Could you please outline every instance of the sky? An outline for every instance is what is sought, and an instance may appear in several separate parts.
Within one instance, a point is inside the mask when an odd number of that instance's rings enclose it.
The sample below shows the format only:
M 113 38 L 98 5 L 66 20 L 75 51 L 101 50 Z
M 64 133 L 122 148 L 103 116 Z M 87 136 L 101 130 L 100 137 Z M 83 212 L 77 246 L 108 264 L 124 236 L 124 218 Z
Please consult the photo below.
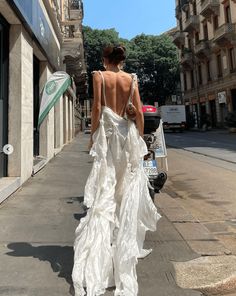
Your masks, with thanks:
M 91 27 L 94 29 L 106 29 L 115 28 L 121 38 L 125 38 L 130 39 L 141 33 L 147 34 L 158 35 L 176 26 L 175 11 L 175 0 L 107 0 L 83 0 L 84 6 L 84 17 L 83 24 Z

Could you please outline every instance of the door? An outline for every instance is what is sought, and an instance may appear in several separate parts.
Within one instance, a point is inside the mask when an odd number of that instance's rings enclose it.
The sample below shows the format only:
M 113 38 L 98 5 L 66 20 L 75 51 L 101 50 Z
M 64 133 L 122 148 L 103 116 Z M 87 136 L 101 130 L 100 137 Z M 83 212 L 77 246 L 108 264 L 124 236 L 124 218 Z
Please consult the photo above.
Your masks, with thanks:
M 233 111 L 236 111 L 236 89 L 232 89 L 231 91 L 232 105 Z
M 38 156 L 39 154 L 39 131 L 37 127 L 38 123 L 39 110 L 40 106 L 40 97 L 39 88 L 40 68 L 40 63 L 38 59 L 34 56 L 33 61 L 33 90 L 34 98 L 33 102 L 34 116 L 34 124 L 33 131 L 34 129 L 33 142 L 33 148 L 34 156 Z
M 212 127 L 216 127 L 217 123 L 216 107 L 216 103 L 215 100 L 208 101 L 210 102 L 210 111 L 211 115 Z
M 7 176 L 7 155 L 3 151 L 3 146 L 7 144 L 8 140 L 8 60 L 9 52 L 8 25 L 4 19 L 0 16 L 0 178 Z

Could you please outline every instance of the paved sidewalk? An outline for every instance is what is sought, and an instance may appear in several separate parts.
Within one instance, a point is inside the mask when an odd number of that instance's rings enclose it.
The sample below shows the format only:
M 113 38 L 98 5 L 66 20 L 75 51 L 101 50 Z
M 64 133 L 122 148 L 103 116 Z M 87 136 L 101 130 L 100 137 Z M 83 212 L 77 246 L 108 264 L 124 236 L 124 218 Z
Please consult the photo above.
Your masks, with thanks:
M 5 202 L 0 207 L 0 296 L 58 296 L 73 295 L 73 289 L 71 285 L 71 273 L 73 261 L 73 249 L 74 231 L 81 217 L 85 214 L 81 204 L 83 200 L 83 189 L 93 161 L 87 152 L 88 135 L 79 134 L 72 143 L 64 148 L 47 166 L 31 179 L 19 190 Z M 200 256 L 192 250 L 171 221 L 164 216 L 159 222 L 157 232 L 147 234 L 146 247 L 152 247 L 153 251 L 148 257 L 140 261 L 138 265 L 139 296 L 201 296 L 200 292 L 180 288 L 176 285 L 173 261 L 178 262 L 188 261 Z M 158 196 L 157 203 L 162 211 L 168 212 L 173 199 L 163 194 Z M 108 291 L 105 295 L 113 295 L 113 291 Z M 171 209 L 168 214 L 171 215 Z

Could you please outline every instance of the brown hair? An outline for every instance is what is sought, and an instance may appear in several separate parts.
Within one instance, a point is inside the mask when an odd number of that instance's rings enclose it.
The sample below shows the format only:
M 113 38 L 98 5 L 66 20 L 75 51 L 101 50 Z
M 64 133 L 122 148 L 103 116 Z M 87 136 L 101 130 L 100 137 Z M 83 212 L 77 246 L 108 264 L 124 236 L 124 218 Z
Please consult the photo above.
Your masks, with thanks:
M 126 48 L 124 46 L 120 45 L 116 46 L 108 46 L 103 49 L 103 58 L 107 58 L 109 62 L 109 63 L 117 65 L 118 64 L 122 61 L 124 61 L 126 57 Z

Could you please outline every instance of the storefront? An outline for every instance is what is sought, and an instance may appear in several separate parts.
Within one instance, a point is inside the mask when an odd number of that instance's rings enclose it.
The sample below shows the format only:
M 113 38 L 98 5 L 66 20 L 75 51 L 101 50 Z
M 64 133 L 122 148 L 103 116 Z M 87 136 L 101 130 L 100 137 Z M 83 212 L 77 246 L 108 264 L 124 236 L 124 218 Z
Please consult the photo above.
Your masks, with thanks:
M 9 26 L 5 19 L 0 15 L 0 178 L 7 176 L 7 155 L 3 151 L 3 147 L 7 144 L 8 140 L 8 111 L 8 77 L 9 43 Z
M 0 4 L 2 15 L 0 19 L 0 180 L 0 203 L 15 191 L 27 180 L 44 166 L 58 153 L 62 150 L 63 146 L 69 143 L 74 138 L 74 103 L 76 98 L 74 92 L 61 95 L 49 111 L 39 127 L 38 120 L 42 92 L 46 83 L 54 72 L 66 70 L 61 53 L 62 43 L 62 33 L 56 21 L 54 12 L 51 7 L 45 7 L 51 3 L 38 0 L 29 1 L 14 0 L 10 1 L 2 0 Z M 2 149 L 5 144 L 10 144 L 13 150 L 10 154 L 3 153 Z

